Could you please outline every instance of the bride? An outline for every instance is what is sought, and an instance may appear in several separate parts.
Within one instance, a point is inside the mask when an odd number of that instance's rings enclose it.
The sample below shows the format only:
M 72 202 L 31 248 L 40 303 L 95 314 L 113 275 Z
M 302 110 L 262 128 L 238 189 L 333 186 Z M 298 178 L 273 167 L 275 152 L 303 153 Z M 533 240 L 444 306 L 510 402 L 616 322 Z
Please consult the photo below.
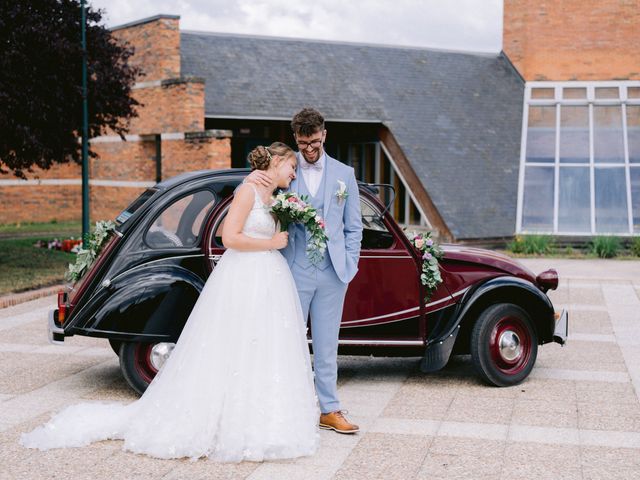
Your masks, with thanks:
M 302 313 L 295 284 L 286 261 L 278 250 L 288 245 L 287 232 L 276 233 L 276 223 L 269 210 L 270 196 L 277 187 L 286 188 L 295 176 L 296 158 L 293 151 L 283 143 L 277 142 L 268 147 L 258 146 L 248 156 L 252 168 L 265 171 L 273 181 L 269 188 L 246 183 L 237 189 L 223 228 L 223 242 L 227 249 L 208 279 L 171 355 L 141 398 L 127 405 L 115 403 L 82 403 L 68 407 L 44 425 L 20 437 L 24 446 L 43 450 L 62 447 L 78 447 L 104 439 L 124 439 L 124 450 L 160 458 L 207 457 L 221 461 L 263 460 L 289 458 L 314 454 L 319 444 L 318 424 L 319 412 L 316 399 Z

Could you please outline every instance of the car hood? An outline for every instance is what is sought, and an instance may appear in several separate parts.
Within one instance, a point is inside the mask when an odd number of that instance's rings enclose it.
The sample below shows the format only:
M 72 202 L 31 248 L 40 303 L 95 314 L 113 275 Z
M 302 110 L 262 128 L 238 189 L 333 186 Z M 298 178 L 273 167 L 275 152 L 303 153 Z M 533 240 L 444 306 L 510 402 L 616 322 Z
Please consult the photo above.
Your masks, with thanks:
M 536 284 L 536 276 L 533 272 L 517 261 L 503 254 L 485 249 L 456 245 L 442 245 L 444 252 L 444 259 L 445 265 L 448 260 L 481 265 L 485 268 L 488 267 L 529 281 Z

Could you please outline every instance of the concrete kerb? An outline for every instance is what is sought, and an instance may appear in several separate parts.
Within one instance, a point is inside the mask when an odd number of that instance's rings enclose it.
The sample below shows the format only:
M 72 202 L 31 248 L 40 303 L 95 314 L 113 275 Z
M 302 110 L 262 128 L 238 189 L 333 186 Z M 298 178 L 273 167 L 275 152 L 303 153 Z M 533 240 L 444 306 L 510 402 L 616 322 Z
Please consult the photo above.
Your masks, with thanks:
M 18 293 L 13 293 L 0 296 L 0 309 L 2 309 L 20 304 L 26 302 L 37 299 L 57 294 L 59 291 L 64 289 L 65 283 L 52 286 Z

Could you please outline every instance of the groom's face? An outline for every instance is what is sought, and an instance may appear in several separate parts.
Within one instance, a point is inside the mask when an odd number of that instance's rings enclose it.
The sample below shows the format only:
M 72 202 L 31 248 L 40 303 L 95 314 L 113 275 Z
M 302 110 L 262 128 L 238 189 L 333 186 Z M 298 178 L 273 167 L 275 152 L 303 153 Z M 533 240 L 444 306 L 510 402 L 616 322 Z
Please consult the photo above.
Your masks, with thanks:
M 308 163 L 315 163 L 322 156 L 323 150 L 323 146 L 326 136 L 326 130 L 319 130 L 319 131 L 309 136 L 299 134 L 295 134 L 295 139 L 300 152 Z

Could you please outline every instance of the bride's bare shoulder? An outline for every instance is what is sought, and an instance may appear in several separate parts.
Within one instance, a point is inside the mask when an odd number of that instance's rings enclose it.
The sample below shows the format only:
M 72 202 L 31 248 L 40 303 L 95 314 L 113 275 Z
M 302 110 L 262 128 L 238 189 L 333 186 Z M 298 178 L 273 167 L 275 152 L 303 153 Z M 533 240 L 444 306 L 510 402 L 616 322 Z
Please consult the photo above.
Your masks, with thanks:
M 249 183 L 244 183 L 237 188 L 234 193 L 234 200 L 238 198 L 242 200 L 249 199 L 254 199 L 256 195 L 256 189 L 254 185 Z

